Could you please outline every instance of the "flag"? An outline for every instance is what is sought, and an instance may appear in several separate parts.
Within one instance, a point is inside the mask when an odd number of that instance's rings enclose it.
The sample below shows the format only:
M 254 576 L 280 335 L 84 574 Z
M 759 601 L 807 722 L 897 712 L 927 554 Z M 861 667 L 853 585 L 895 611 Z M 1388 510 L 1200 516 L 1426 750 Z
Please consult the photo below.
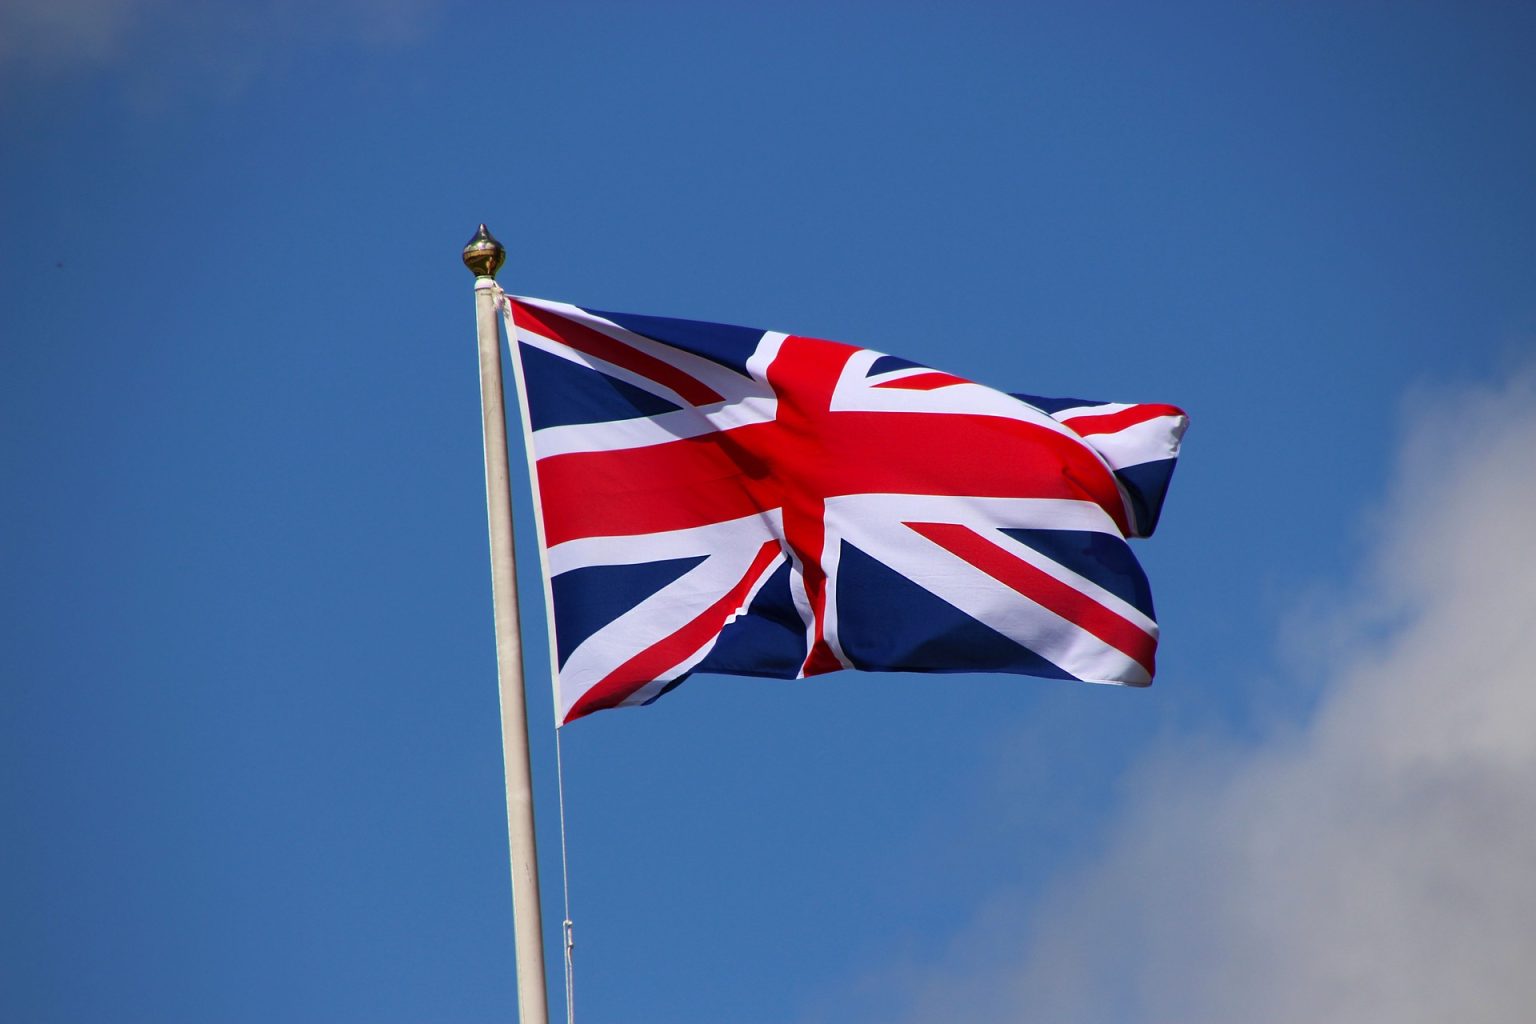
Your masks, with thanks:
M 1158 633 L 1148 584 L 1125 539 L 1153 532 L 1187 421 L 1179 408 L 1006 394 L 937 370 L 849 344 L 726 325 L 590 310 L 552 301 L 503 296 L 532 477 L 560 724 L 609 707 L 650 703 L 697 671 L 792 679 L 846 669 L 934 672 L 1003 672 L 1136 686 L 1151 683 Z

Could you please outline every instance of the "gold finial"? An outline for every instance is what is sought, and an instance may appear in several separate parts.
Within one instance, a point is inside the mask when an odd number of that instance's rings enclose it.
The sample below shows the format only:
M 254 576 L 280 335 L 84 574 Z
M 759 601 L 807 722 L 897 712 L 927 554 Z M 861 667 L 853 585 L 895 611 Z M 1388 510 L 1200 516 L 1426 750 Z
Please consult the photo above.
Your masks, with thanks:
M 489 232 L 483 222 L 476 233 L 462 251 L 463 263 L 478 277 L 487 277 L 494 278 L 505 261 L 505 249 Z

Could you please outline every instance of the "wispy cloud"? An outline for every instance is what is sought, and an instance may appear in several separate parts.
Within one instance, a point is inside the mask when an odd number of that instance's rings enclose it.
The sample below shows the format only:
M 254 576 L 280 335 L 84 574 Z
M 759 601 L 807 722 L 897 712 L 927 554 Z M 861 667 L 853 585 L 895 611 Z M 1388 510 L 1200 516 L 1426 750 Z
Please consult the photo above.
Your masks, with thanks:
M 1536 1002 L 1536 660 L 1529 654 L 1536 631 L 1536 372 L 1524 372 L 1496 391 L 1423 394 L 1412 404 L 1395 485 L 1374 523 L 1374 560 L 1334 609 L 1321 702 L 1304 726 L 1225 754 L 1165 752 L 1148 764 L 1101 856 L 1057 886 L 1023 930 L 1020 902 L 1000 895 L 956 945 L 966 952 L 919 984 L 911 1024 L 954 1021 L 1153 1022 L 1511 1022 L 1529 1021 Z M 986 966 L 967 966 L 976 950 L 990 950 Z
M 240 78 L 250 78 L 254 68 L 281 67 L 286 56 L 335 41 L 350 42 L 361 47 L 389 50 L 409 45 L 421 38 L 441 10 L 441 0 L 337 0 L 318 4 L 295 0 L 250 0 L 241 4 L 183 5 L 160 0 L 6 0 L 0 7 L 0 73 L 24 79 L 48 79 L 109 71 L 133 79 L 170 60 L 177 75 L 193 74 L 187 88 L 201 91 L 207 86 L 199 72 L 234 65 Z
M 64 70 L 93 68 L 115 60 L 123 54 L 137 21 L 153 4 L 138 0 L 7 0 L 0 8 L 0 68 L 55 72 Z

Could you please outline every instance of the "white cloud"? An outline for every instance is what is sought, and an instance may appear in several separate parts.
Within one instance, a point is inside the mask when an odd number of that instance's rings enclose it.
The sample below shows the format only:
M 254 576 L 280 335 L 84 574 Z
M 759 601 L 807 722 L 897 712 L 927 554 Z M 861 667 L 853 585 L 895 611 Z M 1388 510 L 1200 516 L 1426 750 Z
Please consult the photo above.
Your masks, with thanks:
M 32 77 L 69 76 L 104 68 L 136 76 L 176 55 L 176 75 L 198 67 L 220 67 L 233 63 L 246 78 L 256 69 L 280 68 L 286 56 L 341 40 L 366 48 L 393 50 L 418 42 L 438 16 L 442 0 L 332 0 L 323 4 L 302 0 L 245 0 L 239 3 L 204 5 L 173 4 L 162 0 L 3 0 L 0 4 L 0 70 Z M 187 88 L 201 91 L 207 84 L 195 76 Z
M 1375 519 L 1376 552 L 1371 567 L 1336 611 L 1320 704 L 1305 726 L 1224 755 L 1165 753 L 1152 759 L 1100 858 L 1059 884 L 1023 929 L 1020 901 L 1000 895 L 960 940 L 954 960 L 918 986 L 911 1022 L 1178 1022 L 1521 1023 L 1536 1019 L 1536 617 L 1536 373 L 1523 373 L 1500 391 L 1424 394 L 1410 406 L 1411 424 L 1390 500 Z
M 0 7 L 0 67 L 22 66 L 37 69 L 79 68 L 100 65 L 118 56 L 125 45 L 136 20 L 148 5 L 142 0 L 6 0 Z

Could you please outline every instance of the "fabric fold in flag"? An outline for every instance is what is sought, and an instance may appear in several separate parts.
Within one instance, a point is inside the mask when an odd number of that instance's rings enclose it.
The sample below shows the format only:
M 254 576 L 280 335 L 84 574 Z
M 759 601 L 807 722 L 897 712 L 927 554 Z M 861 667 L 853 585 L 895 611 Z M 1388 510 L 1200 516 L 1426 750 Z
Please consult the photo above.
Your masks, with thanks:
M 820 339 L 725 325 L 591 310 L 544 300 L 503 296 L 535 497 L 560 725 L 605 708 L 650 703 L 695 672 L 793 678 L 849 669 L 931 672 L 1001 672 L 1137 686 L 1151 683 L 1158 635 L 1149 587 L 1125 540 L 1153 533 L 1188 420 L 1179 408 L 1006 394 L 941 371 L 867 349 Z

